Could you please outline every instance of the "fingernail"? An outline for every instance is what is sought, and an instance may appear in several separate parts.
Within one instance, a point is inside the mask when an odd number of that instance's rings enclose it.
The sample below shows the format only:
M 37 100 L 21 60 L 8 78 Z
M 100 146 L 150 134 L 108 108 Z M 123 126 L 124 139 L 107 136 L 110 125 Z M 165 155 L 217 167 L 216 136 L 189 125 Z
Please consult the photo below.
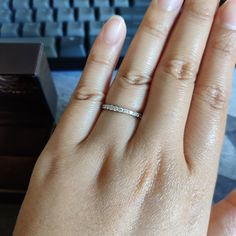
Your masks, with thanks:
M 108 21 L 104 26 L 103 31 L 103 37 L 104 41 L 108 44 L 113 45 L 119 42 L 121 37 L 121 34 L 123 26 L 123 20 L 121 17 L 114 15 L 116 16 L 111 17 Z
M 159 3 L 162 8 L 168 11 L 174 11 L 178 9 L 182 6 L 183 2 L 183 0 L 158 0 Z
M 227 28 L 232 30 L 236 30 L 236 0 L 228 0 L 224 5 L 222 10 L 221 19 L 222 24 Z

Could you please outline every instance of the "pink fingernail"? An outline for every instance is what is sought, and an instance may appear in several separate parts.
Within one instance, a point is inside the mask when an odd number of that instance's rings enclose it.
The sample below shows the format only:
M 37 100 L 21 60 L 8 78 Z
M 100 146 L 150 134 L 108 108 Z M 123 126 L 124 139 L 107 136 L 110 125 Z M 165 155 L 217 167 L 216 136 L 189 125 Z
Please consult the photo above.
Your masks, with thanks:
M 173 11 L 177 10 L 182 6 L 183 2 L 183 0 L 158 0 L 159 3 L 162 8 L 168 11 Z
M 111 45 L 113 45 L 119 42 L 121 37 L 121 33 L 124 26 L 124 22 L 122 18 L 118 16 L 114 15 L 116 16 L 111 17 L 108 21 L 104 26 L 103 31 L 103 38 L 105 42 Z
M 221 21 L 225 27 L 232 30 L 236 30 L 236 0 L 228 0 L 224 5 L 222 11 L 221 17 Z

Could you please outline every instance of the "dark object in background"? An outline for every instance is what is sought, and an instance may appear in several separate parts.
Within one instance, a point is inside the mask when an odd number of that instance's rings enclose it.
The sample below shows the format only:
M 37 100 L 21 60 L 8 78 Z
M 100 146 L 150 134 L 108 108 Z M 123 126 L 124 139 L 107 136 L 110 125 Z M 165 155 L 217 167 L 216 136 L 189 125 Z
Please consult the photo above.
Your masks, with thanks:
M 0 193 L 11 191 L 22 191 L 26 190 L 32 169 L 37 158 L 50 137 L 54 124 L 54 115 L 56 111 L 57 97 L 55 88 L 51 76 L 47 60 L 44 51 L 43 45 L 39 44 L 12 44 L 0 44 Z

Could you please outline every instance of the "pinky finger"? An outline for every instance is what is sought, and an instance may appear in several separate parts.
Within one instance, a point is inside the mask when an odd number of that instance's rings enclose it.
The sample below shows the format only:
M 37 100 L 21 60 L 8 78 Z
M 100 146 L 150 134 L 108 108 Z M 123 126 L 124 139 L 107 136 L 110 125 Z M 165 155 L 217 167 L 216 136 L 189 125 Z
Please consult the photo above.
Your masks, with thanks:
M 192 103 L 186 128 L 185 139 L 186 143 L 185 152 L 189 163 L 193 169 L 197 170 L 198 174 L 204 171 L 210 179 L 215 181 L 218 166 L 218 162 L 223 141 L 227 114 L 227 109 L 231 91 L 232 81 L 232 74 L 235 66 L 236 46 L 236 18 L 235 14 L 236 10 L 236 0 L 228 0 L 218 11 L 202 64 L 196 83 L 192 101 Z
M 87 137 L 100 113 L 101 104 L 105 96 L 110 83 L 111 77 L 119 57 L 124 41 L 126 33 L 126 27 L 123 19 L 118 16 L 113 16 L 104 26 L 96 40 L 88 58 L 86 65 L 79 83 L 73 94 L 70 102 L 58 125 L 58 126 L 54 133 L 54 140 L 60 140 L 63 144 L 74 145 L 79 143 Z

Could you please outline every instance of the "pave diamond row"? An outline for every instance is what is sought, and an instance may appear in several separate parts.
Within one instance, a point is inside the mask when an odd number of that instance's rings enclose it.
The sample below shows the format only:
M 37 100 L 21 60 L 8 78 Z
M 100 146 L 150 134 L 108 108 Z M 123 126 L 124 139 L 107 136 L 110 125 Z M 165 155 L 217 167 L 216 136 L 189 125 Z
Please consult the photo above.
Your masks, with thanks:
M 102 104 L 102 109 L 105 110 L 107 110 L 117 112 L 126 114 L 134 117 L 137 118 L 141 119 L 142 115 L 143 114 L 133 111 L 130 110 L 116 105 L 108 104 L 104 104 L 103 106 Z

